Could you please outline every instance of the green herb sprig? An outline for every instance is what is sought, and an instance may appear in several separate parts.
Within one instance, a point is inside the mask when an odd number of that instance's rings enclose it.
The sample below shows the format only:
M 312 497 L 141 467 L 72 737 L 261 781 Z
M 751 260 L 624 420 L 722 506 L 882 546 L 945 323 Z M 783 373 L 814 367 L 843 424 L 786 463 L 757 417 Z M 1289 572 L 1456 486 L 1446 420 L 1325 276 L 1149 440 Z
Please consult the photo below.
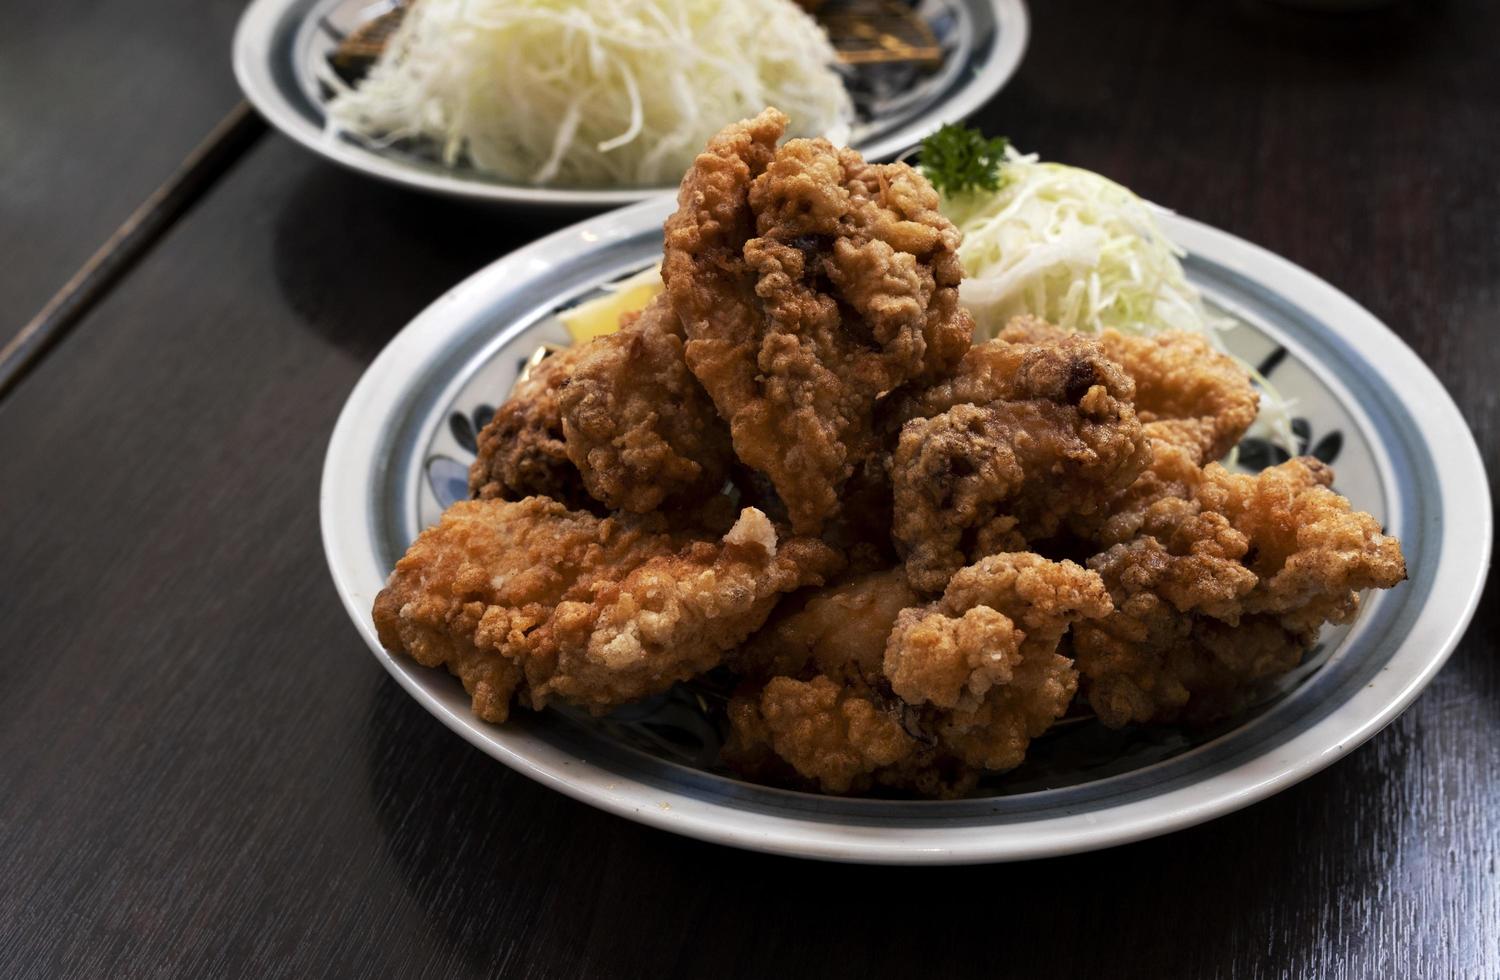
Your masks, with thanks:
M 940 192 L 951 195 L 970 189 L 997 190 L 1000 185 L 1000 166 L 1004 162 L 1008 141 L 1005 137 L 986 138 L 980 131 L 961 124 L 949 123 L 924 139 L 921 144 L 920 165 L 924 174 Z

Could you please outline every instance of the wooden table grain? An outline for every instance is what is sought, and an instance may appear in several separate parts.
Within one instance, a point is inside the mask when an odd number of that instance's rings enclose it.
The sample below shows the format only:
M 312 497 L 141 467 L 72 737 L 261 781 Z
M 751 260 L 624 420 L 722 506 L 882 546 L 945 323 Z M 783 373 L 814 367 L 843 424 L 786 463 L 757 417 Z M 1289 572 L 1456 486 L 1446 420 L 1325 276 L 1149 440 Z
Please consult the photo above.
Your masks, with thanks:
M 232 0 L 160 0 L 149 7 L 119 0 L 11 4 L 0 5 L 0 256 L 0 345 L 46 301 L 226 113 L 239 101 L 228 59 L 228 44 L 240 6 Z
M 1261 804 L 1189 831 L 1100 853 L 1007 866 L 902 870 L 833 866 L 756 855 L 672 837 L 589 809 L 517 776 L 449 733 L 386 679 L 344 616 L 320 554 L 316 501 L 321 460 L 337 410 L 367 362 L 411 316 L 453 282 L 554 224 L 415 196 L 334 169 L 276 136 L 264 136 L 0 403 L 0 972 L 8 976 L 543 976 L 1492 977 L 1500 974 L 1500 620 L 1492 588 L 1455 658 L 1401 719 L 1334 767 Z M 1500 451 L 1500 347 L 1490 339 L 1500 311 L 1500 10 L 1476 0 L 1332 17 L 1251 2 L 1038 0 L 1031 48 L 1021 74 L 981 114 L 985 126 L 1032 150 L 1108 173 L 1158 201 L 1274 249 L 1345 289 L 1398 331 L 1450 386 L 1492 468 Z M 36 224 L 38 276 L 69 277 L 75 228 Z M 58 188 L 45 182 L 12 208 L 68 211 Z M 133 122 L 145 142 L 162 122 L 143 111 Z

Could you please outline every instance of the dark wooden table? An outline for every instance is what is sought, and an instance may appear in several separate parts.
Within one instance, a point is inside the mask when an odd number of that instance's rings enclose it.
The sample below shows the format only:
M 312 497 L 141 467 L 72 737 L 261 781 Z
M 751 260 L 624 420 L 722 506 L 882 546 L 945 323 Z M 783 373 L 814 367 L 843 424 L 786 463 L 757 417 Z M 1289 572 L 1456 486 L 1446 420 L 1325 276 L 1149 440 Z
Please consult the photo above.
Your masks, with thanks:
M 515 775 L 448 733 L 385 678 L 344 616 L 321 558 L 316 505 L 321 457 L 338 408 L 364 366 L 405 321 L 451 283 L 550 226 L 410 195 L 334 169 L 251 122 L 233 120 L 112 264 L 43 324 L 53 346 L 28 359 L 0 404 L 0 969 L 5 976 L 702 976 L 731 976 L 1490 977 L 1500 975 L 1500 681 L 1493 588 L 1455 658 L 1403 718 L 1339 764 L 1273 799 L 1196 829 L 1112 851 L 1019 865 L 936 870 L 840 867 L 759 856 L 680 839 L 592 811 Z M 981 114 L 984 125 L 1031 149 L 1108 173 L 1152 198 L 1269 247 L 1343 287 L 1404 336 L 1448 384 L 1493 465 L 1500 442 L 1500 7 L 1481 1 L 1403 4 L 1367 15 L 1314 15 L 1253 2 L 1035 0 L 1033 43 L 1018 78 Z M 27 322 L 236 102 L 226 63 L 234 3 L 8 5 L 0 50 L 0 345 Z

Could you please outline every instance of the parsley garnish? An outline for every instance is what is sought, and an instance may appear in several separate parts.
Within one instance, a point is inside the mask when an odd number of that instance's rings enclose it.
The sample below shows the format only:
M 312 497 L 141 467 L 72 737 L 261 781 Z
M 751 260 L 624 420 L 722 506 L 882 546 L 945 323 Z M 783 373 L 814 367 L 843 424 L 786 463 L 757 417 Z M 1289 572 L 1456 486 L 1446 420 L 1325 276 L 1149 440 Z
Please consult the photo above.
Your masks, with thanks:
M 952 194 L 973 188 L 996 191 L 1000 184 L 999 168 L 1005 157 L 1008 141 L 1005 137 L 985 138 L 980 131 L 963 125 L 949 123 L 922 141 L 920 160 L 922 171 L 940 192 Z

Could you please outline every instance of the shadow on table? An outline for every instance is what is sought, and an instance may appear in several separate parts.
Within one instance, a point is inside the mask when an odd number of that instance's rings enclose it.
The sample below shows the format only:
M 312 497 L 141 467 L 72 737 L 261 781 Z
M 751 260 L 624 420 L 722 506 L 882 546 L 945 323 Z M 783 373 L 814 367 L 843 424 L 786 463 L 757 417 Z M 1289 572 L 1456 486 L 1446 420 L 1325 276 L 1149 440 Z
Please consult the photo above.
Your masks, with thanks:
M 584 215 L 567 213 L 547 215 L 513 212 L 404 190 L 311 159 L 286 193 L 274 218 L 275 278 L 288 301 L 311 329 L 362 360 L 372 359 L 401 327 L 442 293 L 489 262 Z
M 832 865 L 765 856 L 683 839 L 592 810 L 517 775 L 450 734 L 387 679 L 371 704 L 368 762 L 371 794 L 387 846 L 412 898 L 436 927 L 433 952 L 481 971 L 525 963 L 548 975 L 783 975 L 947 975 L 978 970 L 988 975 L 1215 975 L 1234 962 L 1310 962 L 1347 951 L 1358 909 L 1389 886 L 1389 865 L 1402 844 L 1403 808 L 1361 805 L 1357 816 L 1344 812 L 1345 794 L 1357 790 L 1362 803 L 1398 798 L 1409 739 L 1386 741 L 1378 767 L 1353 779 L 1326 773 L 1250 810 L 1177 835 L 1104 852 L 1022 864 L 940 869 L 898 869 Z

